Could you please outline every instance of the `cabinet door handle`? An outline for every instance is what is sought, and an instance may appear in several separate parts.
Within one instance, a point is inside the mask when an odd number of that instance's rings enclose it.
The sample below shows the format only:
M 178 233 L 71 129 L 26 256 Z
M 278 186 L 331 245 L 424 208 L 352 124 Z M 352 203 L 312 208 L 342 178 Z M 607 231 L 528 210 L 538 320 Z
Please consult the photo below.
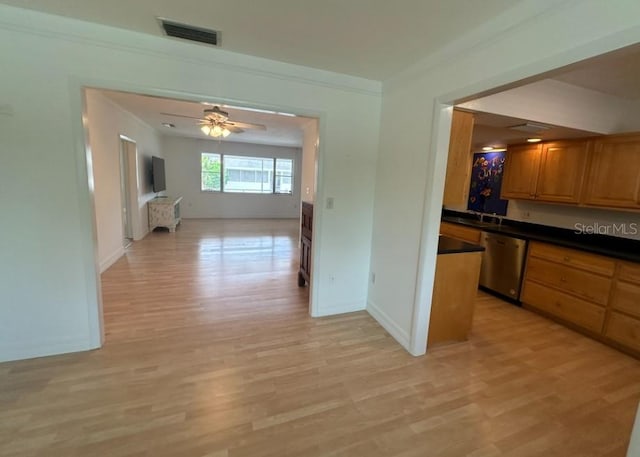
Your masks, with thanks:
M 561 282 L 566 282 L 567 281 L 566 277 L 561 277 Z
M 569 262 L 571 260 L 570 257 L 566 256 L 565 255 L 564 260 L 565 262 Z

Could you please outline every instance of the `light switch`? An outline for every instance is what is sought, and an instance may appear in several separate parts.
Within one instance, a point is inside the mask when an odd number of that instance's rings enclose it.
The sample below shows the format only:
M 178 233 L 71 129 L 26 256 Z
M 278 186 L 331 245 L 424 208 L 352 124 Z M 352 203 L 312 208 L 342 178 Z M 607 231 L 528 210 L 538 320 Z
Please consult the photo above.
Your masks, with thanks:
M 334 207 L 334 198 L 332 197 L 327 197 L 326 202 L 326 209 L 333 209 Z

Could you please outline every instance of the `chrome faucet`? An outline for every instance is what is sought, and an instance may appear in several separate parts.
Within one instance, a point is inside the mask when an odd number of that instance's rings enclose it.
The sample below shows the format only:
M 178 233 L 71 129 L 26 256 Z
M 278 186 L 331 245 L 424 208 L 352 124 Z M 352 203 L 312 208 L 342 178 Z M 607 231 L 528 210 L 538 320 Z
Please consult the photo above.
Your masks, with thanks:
M 479 211 L 474 211 L 473 213 L 477 216 L 480 222 L 482 223 L 484 218 L 484 213 Z

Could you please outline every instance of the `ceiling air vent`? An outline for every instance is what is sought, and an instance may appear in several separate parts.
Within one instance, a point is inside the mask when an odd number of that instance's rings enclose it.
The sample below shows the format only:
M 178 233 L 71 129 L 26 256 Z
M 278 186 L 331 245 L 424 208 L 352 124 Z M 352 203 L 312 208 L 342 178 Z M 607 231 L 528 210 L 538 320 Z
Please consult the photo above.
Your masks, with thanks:
M 159 18 L 160 23 L 166 34 L 168 36 L 218 46 L 220 33 L 214 30 L 206 29 L 185 24 L 183 24 Z
M 526 122 L 526 123 L 508 127 L 510 129 L 523 132 L 532 133 L 536 133 L 551 129 L 551 127 L 546 125 L 530 122 Z

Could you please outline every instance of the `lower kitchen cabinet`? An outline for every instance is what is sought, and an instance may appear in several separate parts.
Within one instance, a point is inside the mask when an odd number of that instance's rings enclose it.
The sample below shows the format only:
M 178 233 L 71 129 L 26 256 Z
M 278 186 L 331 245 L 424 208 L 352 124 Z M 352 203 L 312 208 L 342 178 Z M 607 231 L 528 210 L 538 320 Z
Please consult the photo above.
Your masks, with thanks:
M 540 312 L 602 341 L 634 355 L 640 358 L 640 264 L 618 261 L 614 259 L 577 250 L 531 241 L 528 257 L 522 296 L 523 305 L 528 309 Z
M 537 309 L 595 333 L 601 333 L 603 327 L 605 315 L 605 307 L 581 299 L 574 296 L 536 282 L 535 281 L 527 280 L 524 285 L 522 301 Z
M 617 343 L 640 353 L 640 265 L 624 262 L 620 262 L 618 266 L 616 280 L 611 301 L 611 310 L 605 328 L 605 337 Z
M 544 284 L 557 289 L 574 295 L 580 298 L 601 306 L 606 306 L 610 293 L 612 279 L 608 277 L 549 261 L 541 258 L 531 257 L 528 262 L 527 271 L 527 278 L 540 284 Z
M 612 285 L 612 278 L 615 268 L 615 262 L 607 258 L 583 252 L 532 241 L 530 245 L 522 297 L 522 302 L 527 306 L 544 312 L 581 328 L 600 334 L 603 329 L 608 301 Z
M 606 326 L 605 336 L 617 343 L 636 351 L 640 352 L 640 319 L 635 318 L 613 311 Z
M 445 222 L 441 222 L 440 229 L 440 234 L 471 243 L 475 244 L 479 244 L 481 239 L 481 230 L 457 224 Z

